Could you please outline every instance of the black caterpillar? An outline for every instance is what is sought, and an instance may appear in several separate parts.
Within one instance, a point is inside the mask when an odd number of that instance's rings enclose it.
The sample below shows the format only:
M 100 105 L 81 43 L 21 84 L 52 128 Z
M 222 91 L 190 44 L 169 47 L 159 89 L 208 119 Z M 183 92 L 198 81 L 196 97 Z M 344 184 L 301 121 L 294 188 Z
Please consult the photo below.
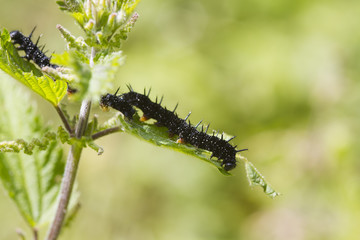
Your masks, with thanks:
M 38 47 L 38 43 L 40 38 L 39 36 L 35 44 L 33 43 L 31 39 L 32 35 L 36 28 L 36 26 L 32 31 L 28 37 L 24 36 L 20 31 L 14 31 L 10 32 L 10 36 L 14 44 L 18 44 L 17 50 L 23 50 L 25 53 L 24 59 L 25 58 L 29 61 L 31 60 L 37 65 L 41 68 L 46 67 L 50 67 L 55 69 L 59 67 L 58 65 L 52 64 L 50 62 L 51 58 L 47 57 L 43 51 L 43 50 L 45 46 L 43 46 L 41 50 Z M 76 93 L 77 89 L 70 87 L 68 83 L 67 92 L 70 94 Z
M 24 59 L 25 58 L 30 61 L 31 60 L 37 65 L 41 68 L 45 67 L 46 66 L 53 68 L 57 68 L 60 66 L 53 64 L 50 63 L 51 58 L 47 57 L 43 51 L 43 50 L 45 46 L 43 46 L 41 50 L 38 47 L 38 43 L 40 38 L 39 36 L 35 44 L 33 43 L 31 39 L 32 35 L 36 28 L 34 28 L 28 37 L 24 36 L 20 31 L 14 31 L 10 32 L 10 36 L 14 44 L 20 45 L 16 48 L 19 50 L 23 50 L 25 53 Z
M 155 102 L 152 102 L 149 98 L 150 91 L 147 93 L 141 94 L 136 92 L 129 86 L 129 92 L 117 96 L 117 90 L 115 94 L 107 94 L 100 99 L 100 107 L 111 107 L 123 113 L 125 117 L 131 119 L 135 113 L 134 106 L 142 110 L 143 116 L 140 120 L 145 121 L 148 119 L 155 119 L 157 125 L 166 127 L 171 135 L 178 135 L 179 137 L 178 142 L 183 143 L 188 143 L 199 148 L 212 152 L 211 158 L 216 157 L 221 160 L 223 168 L 227 171 L 231 170 L 236 167 L 236 153 L 247 150 L 247 149 L 236 150 L 236 146 L 233 146 L 228 142 L 234 138 L 234 137 L 228 140 L 223 140 L 223 135 L 219 138 L 213 134 L 209 136 L 207 133 L 209 125 L 207 126 L 205 132 L 202 125 L 201 128 L 201 132 L 196 129 L 200 125 L 201 121 L 193 127 L 187 120 L 190 114 L 184 119 L 179 118 L 175 112 L 177 105 L 172 112 L 161 106 L 162 98 L 158 104 L 157 97 Z

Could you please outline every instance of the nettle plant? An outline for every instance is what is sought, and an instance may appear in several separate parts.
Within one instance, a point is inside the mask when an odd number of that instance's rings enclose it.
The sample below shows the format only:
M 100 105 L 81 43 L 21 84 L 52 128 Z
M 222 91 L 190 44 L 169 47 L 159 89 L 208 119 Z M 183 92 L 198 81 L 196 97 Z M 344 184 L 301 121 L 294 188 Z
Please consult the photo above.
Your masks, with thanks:
M 75 184 L 75 180 L 82 149 L 88 147 L 94 149 L 99 155 L 103 153 L 103 149 L 95 143 L 96 139 L 112 133 L 124 132 L 132 134 L 155 145 L 165 147 L 188 154 L 207 162 L 219 169 L 225 175 L 230 175 L 228 171 L 235 167 L 237 161 L 243 162 L 250 185 L 260 185 L 268 196 L 274 197 L 278 195 L 249 161 L 238 153 L 232 145 L 227 143 L 233 138 L 222 133 L 221 137 L 206 134 L 203 124 L 192 125 L 185 119 L 180 119 L 175 113 L 161 106 L 161 101 L 152 102 L 148 97 L 148 93 L 144 94 L 136 93 L 130 87 L 130 92 L 119 95 L 108 94 L 115 91 L 114 83 L 117 72 L 124 62 L 121 45 L 136 22 L 138 15 L 134 10 L 139 0 L 68 0 L 57 2 L 61 10 L 70 14 L 85 33 L 83 37 L 76 37 L 60 25 L 56 26 L 67 43 L 67 49 L 63 54 L 54 55 L 52 59 L 46 56 L 37 44 L 31 41 L 32 33 L 27 37 L 20 32 L 2 29 L 0 33 L 0 68 L 11 77 L 19 81 L 51 104 L 57 112 L 63 124 L 54 131 L 54 126 L 46 126 L 37 113 L 36 108 L 22 89 L 17 88 L 11 80 L 4 77 L 0 83 L 0 103 L 3 109 L 0 119 L 0 178 L 7 192 L 32 230 L 36 240 L 39 227 L 50 223 L 46 239 L 57 239 L 62 227 L 74 217 L 79 205 L 79 195 Z M 116 109 L 114 116 L 100 125 L 96 115 L 90 116 L 91 105 L 98 105 L 100 100 L 102 107 L 111 107 Z M 66 111 L 67 106 L 60 102 L 68 94 L 68 105 L 81 102 L 79 114 L 70 117 Z M 65 163 L 63 147 L 66 143 L 71 146 Z M 144 122 L 150 118 L 156 119 L 157 124 Z M 140 109 L 144 115 L 140 118 L 135 108 Z M 227 157 L 233 154 L 233 160 Z

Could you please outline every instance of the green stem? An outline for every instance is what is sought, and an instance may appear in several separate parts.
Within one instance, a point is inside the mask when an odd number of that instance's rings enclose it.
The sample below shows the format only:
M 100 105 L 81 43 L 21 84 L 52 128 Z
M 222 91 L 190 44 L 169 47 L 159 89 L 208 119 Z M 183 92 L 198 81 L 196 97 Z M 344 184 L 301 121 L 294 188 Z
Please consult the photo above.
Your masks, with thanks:
M 80 144 L 74 143 L 71 147 L 67 160 L 66 164 L 63 178 L 60 191 L 60 197 L 59 202 L 55 216 L 48 233 L 47 240 L 56 240 L 59 234 L 63 224 L 67 210 L 76 176 L 81 154 L 83 148 Z M 83 100 L 82 104 L 79 117 L 79 121 L 75 130 L 76 138 L 80 139 L 84 132 L 88 119 L 91 105 L 91 101 L 87 100 Z
M 65 115 L 59 106 L 55 106 L 55 108 L 59 115 L 66 129 L 69 133 L 71 135 L 73 134 L 73 130 L 70 125 L 68 121 L 65 116 Z
M 76 177 L 81 154 L 83 147 L 76 142 L 71 146 L 68 156 L 63 177 L 60 190 L 60 194 L 59 201 L 56 212 L 55 216 L 52 222 L 46 239 L 49 240 L 56 240 L 59 235 L 65 219 L 66 214 L 72 191 Z M 90 112 L 91 105 L 91 101 L 85 98 L 82 102 L 80 110 L 78 123 L 77 123 L 75 131 L 75 137 L 80 140 L 85 131 L 87 125 Z M 95 50 L 96 49 L 92 48 L 91 53 L 90 63 L 90 67 L 93 67 L 94 63 L 93 60 L 95 56 Z
M 120 127 L 114 127 L 112 128 L 106 129 L 102 131 L 96 133 L 92 135 L 92 140 L 96 140 L 97 139 L 110 134 L 113 133 L 117 132 L 122 131 Z

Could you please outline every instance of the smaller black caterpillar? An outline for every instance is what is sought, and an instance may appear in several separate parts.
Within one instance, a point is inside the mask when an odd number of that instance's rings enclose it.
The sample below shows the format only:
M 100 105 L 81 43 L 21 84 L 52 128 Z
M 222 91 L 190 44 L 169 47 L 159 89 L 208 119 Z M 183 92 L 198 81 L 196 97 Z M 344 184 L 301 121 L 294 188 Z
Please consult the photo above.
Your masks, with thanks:
M 14 44 L 18 44 L 17 50 L 23 50 L 25 53 L 24 59 L 25 58 L 29 61 L 31 60 L 37 65 L 41 68 L 46 67 L 50 67 L 55 69 L 59 67 L 58 65 L 52 64 L 50 62 L 51 58 L 47 57 L 43 51 L 43 50 L 45 46 L 43 46 L 41 50 L 38 47 L 38 43 L 40 38 L 39 36 L 35 44 L 33 43 L 31 39 L 32 35 L 36 28 L 35 26 L 34 28 L 28 37 L 24 36 L 20 31 L 14 31 L 10 32 L 10 36 Z M 67 92 L 70 94 L 76 93 L 77 89 L 70 87 L 68 83 Z
M 223 160 L 221 164 L 226 171 L 231 170 L 236 167 L 236 153 L 247 150 L 247 149 L 236 150 L 236 146 L 233 146 L 228 142 L 234 138 L 234 137 L 228 140 L 223 140 L 223 135 L 219 138 L 213 134 L 208 136 L 207 132 L 209 125 L 207 126 L 205 132 L 202 125 L 201 128 L 201 132 L 196 129 L 200 125 L 201 121 L 193 127 L 187 120 L 190 114 L 184 119 L 179 118 L 175 112 L 177 105 L 172 112 L 161 106 L 162 98 L 158 104 L 157 97 L 155 102 L 152 102 L 149 98 L 150 91 L 147 93 L 141 94 L 136 92 L 129 86 L 129 92 L 117 96 L 118 89 L 115 94 L 107 94 L 103 96 L 100 101 L 100 106 L 104 108 L 111 107 L 123 113 L 125 117 L 131 119 L 135 113 L 134 106 L 142 110 L 143 114 L 140 120 L 145 121 L 148 119 L 155 119 L 158 126 L 163 126 L 167 128 L 170 135 L 175 135 L 179 136 L 178 143 L 188 143 L 199 148 L 212 152 L 211 158 L 216 156 L 219 160 Z
M 38 44 L 40 38 L 39 36 L 35 44 L 33 43 L 31 39 L 32 35 L 36 28 L 36 26 L 32 31 L 28 37 L 24 36 L 20 31 L 14 31 L 10 32 L 10 36 L 14 44 L 20 45 L 16 48 L 19 50 L 23 50 L 25 53 L 24 59 L 25 58 L 30 61 L 31 60 L 37 65 L 41 68 L 47 66 L 55 69 L 59 67 L 58 65 L 52 64 L 50 62 L 51 58 L 47 57 L 43 51 L 43 50 L 45 46 L 43 46 L 41 50 L 39 49 L 37 44 Z

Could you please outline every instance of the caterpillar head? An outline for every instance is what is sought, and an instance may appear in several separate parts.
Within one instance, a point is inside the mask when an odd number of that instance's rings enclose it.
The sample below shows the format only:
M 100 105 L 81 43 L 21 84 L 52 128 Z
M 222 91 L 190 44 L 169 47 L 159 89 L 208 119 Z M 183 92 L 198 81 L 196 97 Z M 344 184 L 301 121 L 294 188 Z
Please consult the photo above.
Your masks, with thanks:
M 12 31 L 11 33 L 10 31 L 10 35 L 11 39 L 15 42 L 18 42 L 20 40 L 24 37 L 22 33 L 19 31 Z
M 121 95 L 119 96 L 114 95 L 110 94 L 105 94 L 107 95 L 102 96 L 100 100 L 100 107 L 104 110 L 108 110 L 108 107 L 111 107 L 121 112 L 126 118 L 131 119 L 135 113 L 135 111 L 131 105 L 123 99 Z
M 227 171 L 229 171 L 235 168 L 236 167 L 236 163 L 234 162 L 226 162 L 222 164 L 224 169 Z
M 113 96 L 112 94 L 107 94 L 103 96 L 102 96 L 100 100 L 100 103 L 99 104 L 102 110 L 105 111 L 109 111 L 109 107 L 111 104 Z

